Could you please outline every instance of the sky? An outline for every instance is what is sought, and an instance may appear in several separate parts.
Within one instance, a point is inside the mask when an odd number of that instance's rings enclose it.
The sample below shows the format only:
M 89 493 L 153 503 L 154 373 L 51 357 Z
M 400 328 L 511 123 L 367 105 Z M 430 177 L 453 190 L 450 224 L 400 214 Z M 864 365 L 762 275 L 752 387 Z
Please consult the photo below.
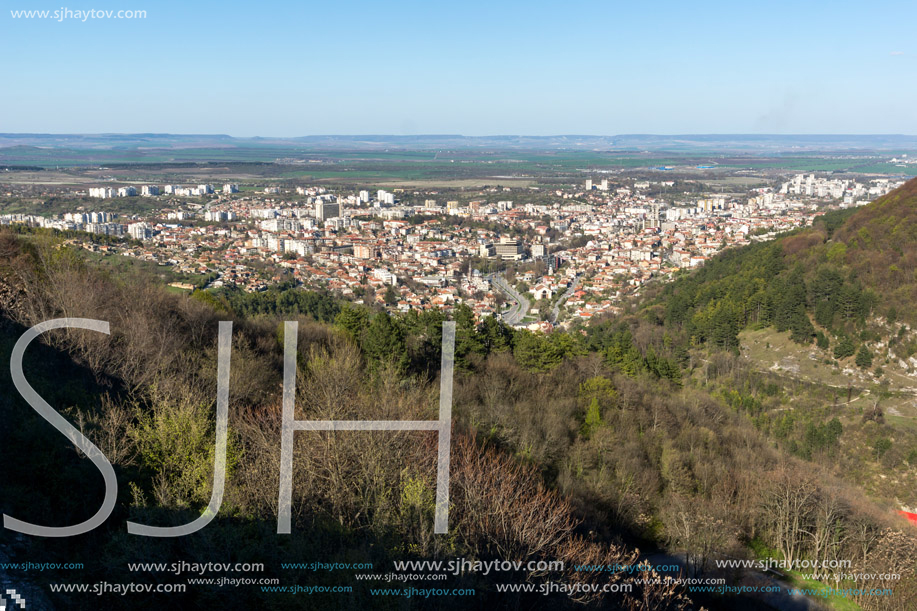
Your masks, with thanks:
M 917 1 L 689 2 L 467 0 L 463 2 L 378 0 L 220 2 L 155 0 L 5 0 L 0 17 L 0 132 L 83 133 L 186 133 L 278 137 L 330 134 L 592 135 L 722 133 L 917 134 Z M 147 11 L 143 19 L 13 18 L 13 10 Z

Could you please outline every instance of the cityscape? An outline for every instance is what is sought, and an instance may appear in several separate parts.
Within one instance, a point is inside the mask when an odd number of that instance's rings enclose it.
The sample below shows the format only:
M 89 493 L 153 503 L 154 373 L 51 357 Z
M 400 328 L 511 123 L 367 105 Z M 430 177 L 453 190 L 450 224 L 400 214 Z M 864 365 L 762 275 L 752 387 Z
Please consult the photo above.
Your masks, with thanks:
M 322 288 L 358 304 L 373 303 L 396 311 L 450 309 L 458 303 L 468 304 L 476 317 L 497 316 L 510 324 L 544 332 L 608 313 L 620 313 L 620 302 L 652 280 L 668 278 L 677 271 L 697 267 L 725 248 L 740 246 L 809 224 L 828 209 L 862 206 L 905 183 L 887 178 L 833 180 L 800 173 L 778 186 L 756 188 L 744 197 L 723 197 L 711 192 L 698 198 L 680 197 L 676 206 L 648 195 L 649 188 L 674 188 L 674 181 L 586 179 L 581 185 L 553 190 L 490 187 L 453 201 L 436 191 L 365 189 L 353 192 L 301 186 L 287 192 L 274 186 L 240 192 L 238 184 L 93 187 L 63 195 L 96 198 L 152 196 L 163 204 L 142 216 L 78 210 L 51 217 L 21 214 L 0 215 L 0 224 L 21 224 L 61 231 L 76 231 L 132 239 L 104 244 L 84 242 L 83 247 L 99 253 L 131 257 L 166 267 L 179 276 L 169 285 L 184 290 L 237 287 L 251 293 L 287 279 L 311 288 Z M 492 273 L 502 273 L 510 263 L 519 268 L 510 279 L 522 300 L 494 283 Z M 207 277 L 196 285 L 179 277 Z
M 401 611 L 912 611 L 917 605 L 917 95 L 914 2 L 573 2 L 209 2 L 100 0 L 97 6 L 53 6 L 42 0 L 13 0 L 0 14 L 0 348 L 0 611 L 277 610 Z

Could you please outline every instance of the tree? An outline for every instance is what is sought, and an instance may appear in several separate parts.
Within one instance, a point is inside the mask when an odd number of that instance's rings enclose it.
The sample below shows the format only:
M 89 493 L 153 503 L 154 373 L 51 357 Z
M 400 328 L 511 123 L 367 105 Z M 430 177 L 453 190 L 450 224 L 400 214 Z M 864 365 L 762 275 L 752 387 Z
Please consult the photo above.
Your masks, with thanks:
M 811 532 L 814 521 L 814 514 L 818 488 L 813 479 L 806 474 L 797 472 L 785 465 L 771 477 L 770 482 L 763 495 L 762 516 L 766 521 L 771 537 L 788 565 L 792 566 L 802 553 L 804 545 L 805 533 Z
M 881 437 L 873 443 L 873 449 L 875 453 L 875 459 L 878 461 L 887 451 L 891 449 L 892 445 L 891 440 L 885 437 Z
M 855 362 L 857 366 L 865 369 L 871 366 L 873 361 L 873 357 L 871 353 L 868 349 L 864 343 L 860 348 L 856 355 Z
M 609 345 L 606 350 L 605 357 L 606 362 L 610 367 L 618 369 L 627 376 L 635 377 L 644 367 L 642 355 L 634 344 L 630 331 L 624 330 L 613 334 Z
M 335 318 L 335 325 L 342 329 L 359 345 L 362 341 L 364 333 L 369 326 L 369 314 L 365 308 L 358 307 L 345 304 Z
M 581 427 L 581 434 L 585 439 L 589 439 L 593 434 L 603 423 L 599 403 L 597 398 L 593 397 L 586 411 L 583 427 Z
M 470 307 L 465 304 L 461 304 L 455 308 L 454 315 L 456 326 L 455 351 L 455 361 L 458 366 L 467 369 L 471 369 L 474 363 L 479 361 L 487 352 L 482 338 L 478 335 L 473 312 Z
M 811 301 L 815 304 L 815 321 L 826 329 L 831 327 L 837 307 L 837 302 L 843 282 L 843 278 L 837 270 L 829 266 L 822 266 L 818 270 L 810 286 Z
M 644 361 L 647 370 L 657 377 L 669 380 L 677 384 L 681 384 L 681 372 L 676 362 L 669 358 L 657 356 L 653 346 L 648 347 Z
M 398 370 L 403 371 L 407 365 L 408 358 L 404 334 L 401 328 L 396 324 L 388 313 L 383 311 L 375 315 L 366 331 L 363 343 L 363 349 L 371 363 L 371 368 L 377 369 L 379 364 L 386 363 L 393 363 Z
M 487 353 L 503 351 L 507 350 L 511 347 L 513 335 L 512 328 L 497 319 L 493 316 L 488 316 L 483 318 L 482 322 L 477 329 L 477 333 L 483 344 L 483 348 Z
M 816 334 L 816 343 L 818 347 L 823 350 L 828 350 L 830 346 L 830 342 L 827 336 L 823 332 L 819 331 Z
M 384 294 L 384 301 L 387 305 L 392 306 L 397 305 L 399 298 L 399 294 L 392 285 L 388 285 L 388 286 Z
M 730 300 L 722 300 L 715 305 L 710 315 L 710 324 L 708 334 L 708 340 L 716 346 L 726 350 L 735 350 L 739 344 L 738 337 L 739 325 L 738 308 Z
M 806 311 L 806 287 L 803 277 L 803 270 L 801 266 L 797 266 L 783 284 L 778 283 L 774 285 L 776 304 L 774 319 L 775 328 L 779 331 L 790 330 L 792 340 L 798 343 L 808 344 L 816 333 Z
M 549 357 L 546 337 L 540 333 L 535 333 L 525 330 L 516 333 L 516 340 L 514 348 L 514 355 L 519 364 L 525 368 L 534 371 L 545 371 L 557 364 Z
M 845 521 L 848 516 L 849 510 L 833 488 L 821 491 L 815 505 L 814 514 L 815 518 L 812 527 L 808 532 L 811 553 L 815 560 L 825 564 L 830 560 L 838 560 L 839 550 L 849 535 L 845 532 Z
M 711 503 L 685 497 L 677 494 L 671 496 L 662 511 L 662 519 L 668 541 L 671 546 L 684 551 L 688 575 L 701 575 L 707 570 L 712 556 L 728 547 L 735 537 L 729 524 L 718 515 L 722 511 L 723 507 L 716 507 Z
M 837 359 L 841 359 L 846 358 L 855 354 L 856 350 L 855 344 L 853 342 L 848 336 L 844 336 L 836 345 L 834 349 L 834 357 Z

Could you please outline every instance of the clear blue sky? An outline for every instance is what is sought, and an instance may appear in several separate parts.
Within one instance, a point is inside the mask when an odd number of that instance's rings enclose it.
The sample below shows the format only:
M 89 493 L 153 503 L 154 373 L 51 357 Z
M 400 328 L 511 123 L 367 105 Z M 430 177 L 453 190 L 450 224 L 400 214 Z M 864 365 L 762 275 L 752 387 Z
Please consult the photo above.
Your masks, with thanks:
M 237 136 L 293 136 L 315 134 L 585 134 L 656 133 L 917 133 L 917 1 L 892 2 L 675 2 L 470 0 L 465 2 L 415 1 L 284 1 L 236 2 L 125 0 L 6 0 L 0 18 L 0 132 L 98 133 L 103 132 L 225 133 Z M 13 19 L 9 10 L 61 9 L 147 10 L 146 20 L 69 20 Z

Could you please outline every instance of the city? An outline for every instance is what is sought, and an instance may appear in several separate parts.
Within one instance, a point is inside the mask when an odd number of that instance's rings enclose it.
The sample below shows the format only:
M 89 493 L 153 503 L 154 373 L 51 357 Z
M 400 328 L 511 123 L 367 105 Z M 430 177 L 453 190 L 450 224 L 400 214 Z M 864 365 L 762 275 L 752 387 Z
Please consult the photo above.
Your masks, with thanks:
M 118 217 L 112 213 L 75 211 L 52 217 L 0 214 L 0 224 L 19 223 L 43 228 L 128 238 L 103 244 L 84 241 L 83 247 L 100 253 L 131 257 L 165 266 L 179 275 L 207 277 L 199 286 L 177 279 L 170 286 L 187 290 L 227 286 L 255 292 L 287 279 L 310 289 L 324 289 L 356 303 L 373 303 L 396 311 L 448 309 L 461 302 L 470 306 L 476 317 L 497 316 L 534 331 L 550 332 L 555 325 L 565 328 L 603 314 L 619 312 L 622 298 L 638 293 L 646 282 L 699 266 L 724 248 L 739 246 L 812 223 L 831 204 L 839 208 L 861 206 L 904 183 L 884 178 L 865 180 L 832 180 L 800 173 L 778 187 L 756 188 L 745 197 L 680 197 L 678 205 L 670 205 L 646 194 L 650 187 L 674 188 L 674 182 L 586 180 L 581 186 L 554 190 L 490 187 L 449 201 L 436 190 L 355 191 L 303 186 L 284 192 L 277 186 L 241 192 L 235 182 L 222 185 L 93 187 L 69 195 L 104 199 L 142 195 L 162 200 L 162 206 L 143 216 Z M 492 272 L 507 273 L 529 308 L 512 310 L 519 300 L 493 282 Z M 182 197 L 204 198 L 199 201 L 180 201 Z M 527 201 L 537 192 L 537 203 Z

